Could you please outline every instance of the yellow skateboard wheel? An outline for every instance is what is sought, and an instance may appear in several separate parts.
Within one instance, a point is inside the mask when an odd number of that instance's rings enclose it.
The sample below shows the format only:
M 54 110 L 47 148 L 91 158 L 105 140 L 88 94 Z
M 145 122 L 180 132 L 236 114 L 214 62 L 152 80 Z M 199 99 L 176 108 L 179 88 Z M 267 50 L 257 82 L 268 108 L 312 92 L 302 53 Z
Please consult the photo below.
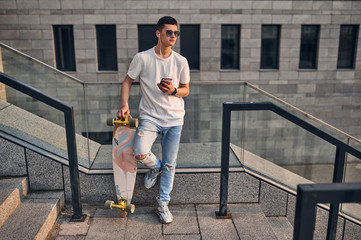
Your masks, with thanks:
M 105 208 L 113 209 L 112 208 L 113 203 L 114 205 L 114 201 L 108 200 L 105 202 Z
M 125 208 L 125 211 L 129 212 L 133 214 L 135 210 L 135 205 L 133 204 L 127 204 Z
M 107 123 L 108 126 L 114 126 L 114 120 L 116 119 L 112 118 L 108 118 L 106 123 Z
M 138 126 L 138 119 L 137 119 L 133 118 L 135 119 L 130 119 L 129 121 L 129 125 L 130 127 L 134 127 L 137 128 Z

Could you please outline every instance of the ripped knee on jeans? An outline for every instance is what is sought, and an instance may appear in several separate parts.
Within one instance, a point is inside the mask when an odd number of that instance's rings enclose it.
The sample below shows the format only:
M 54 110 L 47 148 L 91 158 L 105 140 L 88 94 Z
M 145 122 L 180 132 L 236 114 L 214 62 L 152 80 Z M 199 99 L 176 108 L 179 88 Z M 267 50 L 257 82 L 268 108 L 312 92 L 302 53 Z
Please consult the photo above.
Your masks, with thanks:
M 164 170 L 169 171 L 173 171 L 171 170 L 175 169 L 175 166 L 167 164 L 165 165 L 164 166 Z
M 137 155 L 134 157 L 138 160 L 143 160 L 148 156 L 144 154 L 145 155 Z

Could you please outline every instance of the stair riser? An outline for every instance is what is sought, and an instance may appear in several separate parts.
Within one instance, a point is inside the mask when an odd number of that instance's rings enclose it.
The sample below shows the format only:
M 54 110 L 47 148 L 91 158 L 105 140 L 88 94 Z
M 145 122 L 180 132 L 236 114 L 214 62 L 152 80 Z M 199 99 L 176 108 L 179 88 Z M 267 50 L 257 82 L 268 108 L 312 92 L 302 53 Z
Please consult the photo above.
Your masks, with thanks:
M 15 211 L 19 206 L 21 201 L 19 189 L 14 189 L 14 190 L 2 204 L 1 203 L 0 210 L 0 228 Z
M 0 201 L 0 228 L 1 228 L 10 216 L 14 213 L 21 203 L 22 199 L 23 201 L 24 196 L 27 196 L 28 190 L 28 185 L 27 178 L 14 178 L 12 179 L 1 179 L 0 182 L 0 197 L 2 194 L 2 201 Z
M 50 233 L 53 228 L 53 227 L 60 212 L 60 199 L 55 206 L 53 208 L 49 214 L 48 218 L 47 218 L 37 234 L 34 239 L 35 240 L 39 240 L 46 239 L 46 238 Z

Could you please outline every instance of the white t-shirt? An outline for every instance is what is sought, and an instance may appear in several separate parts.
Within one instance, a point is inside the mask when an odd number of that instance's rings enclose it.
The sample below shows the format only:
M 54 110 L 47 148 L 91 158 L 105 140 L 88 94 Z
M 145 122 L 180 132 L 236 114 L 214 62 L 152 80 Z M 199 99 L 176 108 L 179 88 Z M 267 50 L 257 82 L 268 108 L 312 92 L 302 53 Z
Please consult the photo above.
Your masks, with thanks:
M 140 117 L 142 119 L 148 119 L 163 127 L 169 127 L 183 125 L 183 119 L 185 114 L 184 105 L 184 100 L 181 98 L 163 93 L 156 85 L 160 82 L 162 78 L 171 78 L 174 87 L 178 88 L 180 83 L 185 84 L 189 83 L 190 79 L 190 73 L 188 63 L 185 57 L 173 51 L 168 58 L 164 59 L 158 57 L 155 52 L 155 48 L 150 49 L 136 54 L 131 63 L 127 74 L 130 78 L 135 79 L 139 76 L 142 93 L 142 96 L 139 107 Z

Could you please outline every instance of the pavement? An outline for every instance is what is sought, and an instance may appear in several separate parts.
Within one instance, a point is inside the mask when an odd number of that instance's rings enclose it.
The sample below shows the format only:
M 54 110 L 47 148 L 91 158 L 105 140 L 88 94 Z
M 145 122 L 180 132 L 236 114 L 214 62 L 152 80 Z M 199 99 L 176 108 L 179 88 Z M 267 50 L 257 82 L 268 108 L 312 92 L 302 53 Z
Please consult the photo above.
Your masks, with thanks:
M 292 235 L 293 229 L 286 218 L 266 218 L 260 208 L 258 204 L 230 204 L 229 208 L 232 213 L 232 219 L 216 219 L 215 214 L 219 207 L 218 204 L 191 204 L 187 205 L 170 205 L 170 209 L 174 217 L 173 223 L 169 224 L 161 224 L 157 216 L 154 212 L 156 206 L 136 206 L 136 210 L 134 214 L 128 214 L 127 218 L 122 218 L 119 210 L 113 209 L 106 209 L 102 206 L 86 205 L 83 206 L 83 211 L 87 216 L 85 222 L 70 222 L 71 213 L 71 209 L 68 205 L 64 208 L 48 240 L 63 240 L 106 239 L 189 239 L 240 239 L 240 235 L 244 239 L 292 239 Z

